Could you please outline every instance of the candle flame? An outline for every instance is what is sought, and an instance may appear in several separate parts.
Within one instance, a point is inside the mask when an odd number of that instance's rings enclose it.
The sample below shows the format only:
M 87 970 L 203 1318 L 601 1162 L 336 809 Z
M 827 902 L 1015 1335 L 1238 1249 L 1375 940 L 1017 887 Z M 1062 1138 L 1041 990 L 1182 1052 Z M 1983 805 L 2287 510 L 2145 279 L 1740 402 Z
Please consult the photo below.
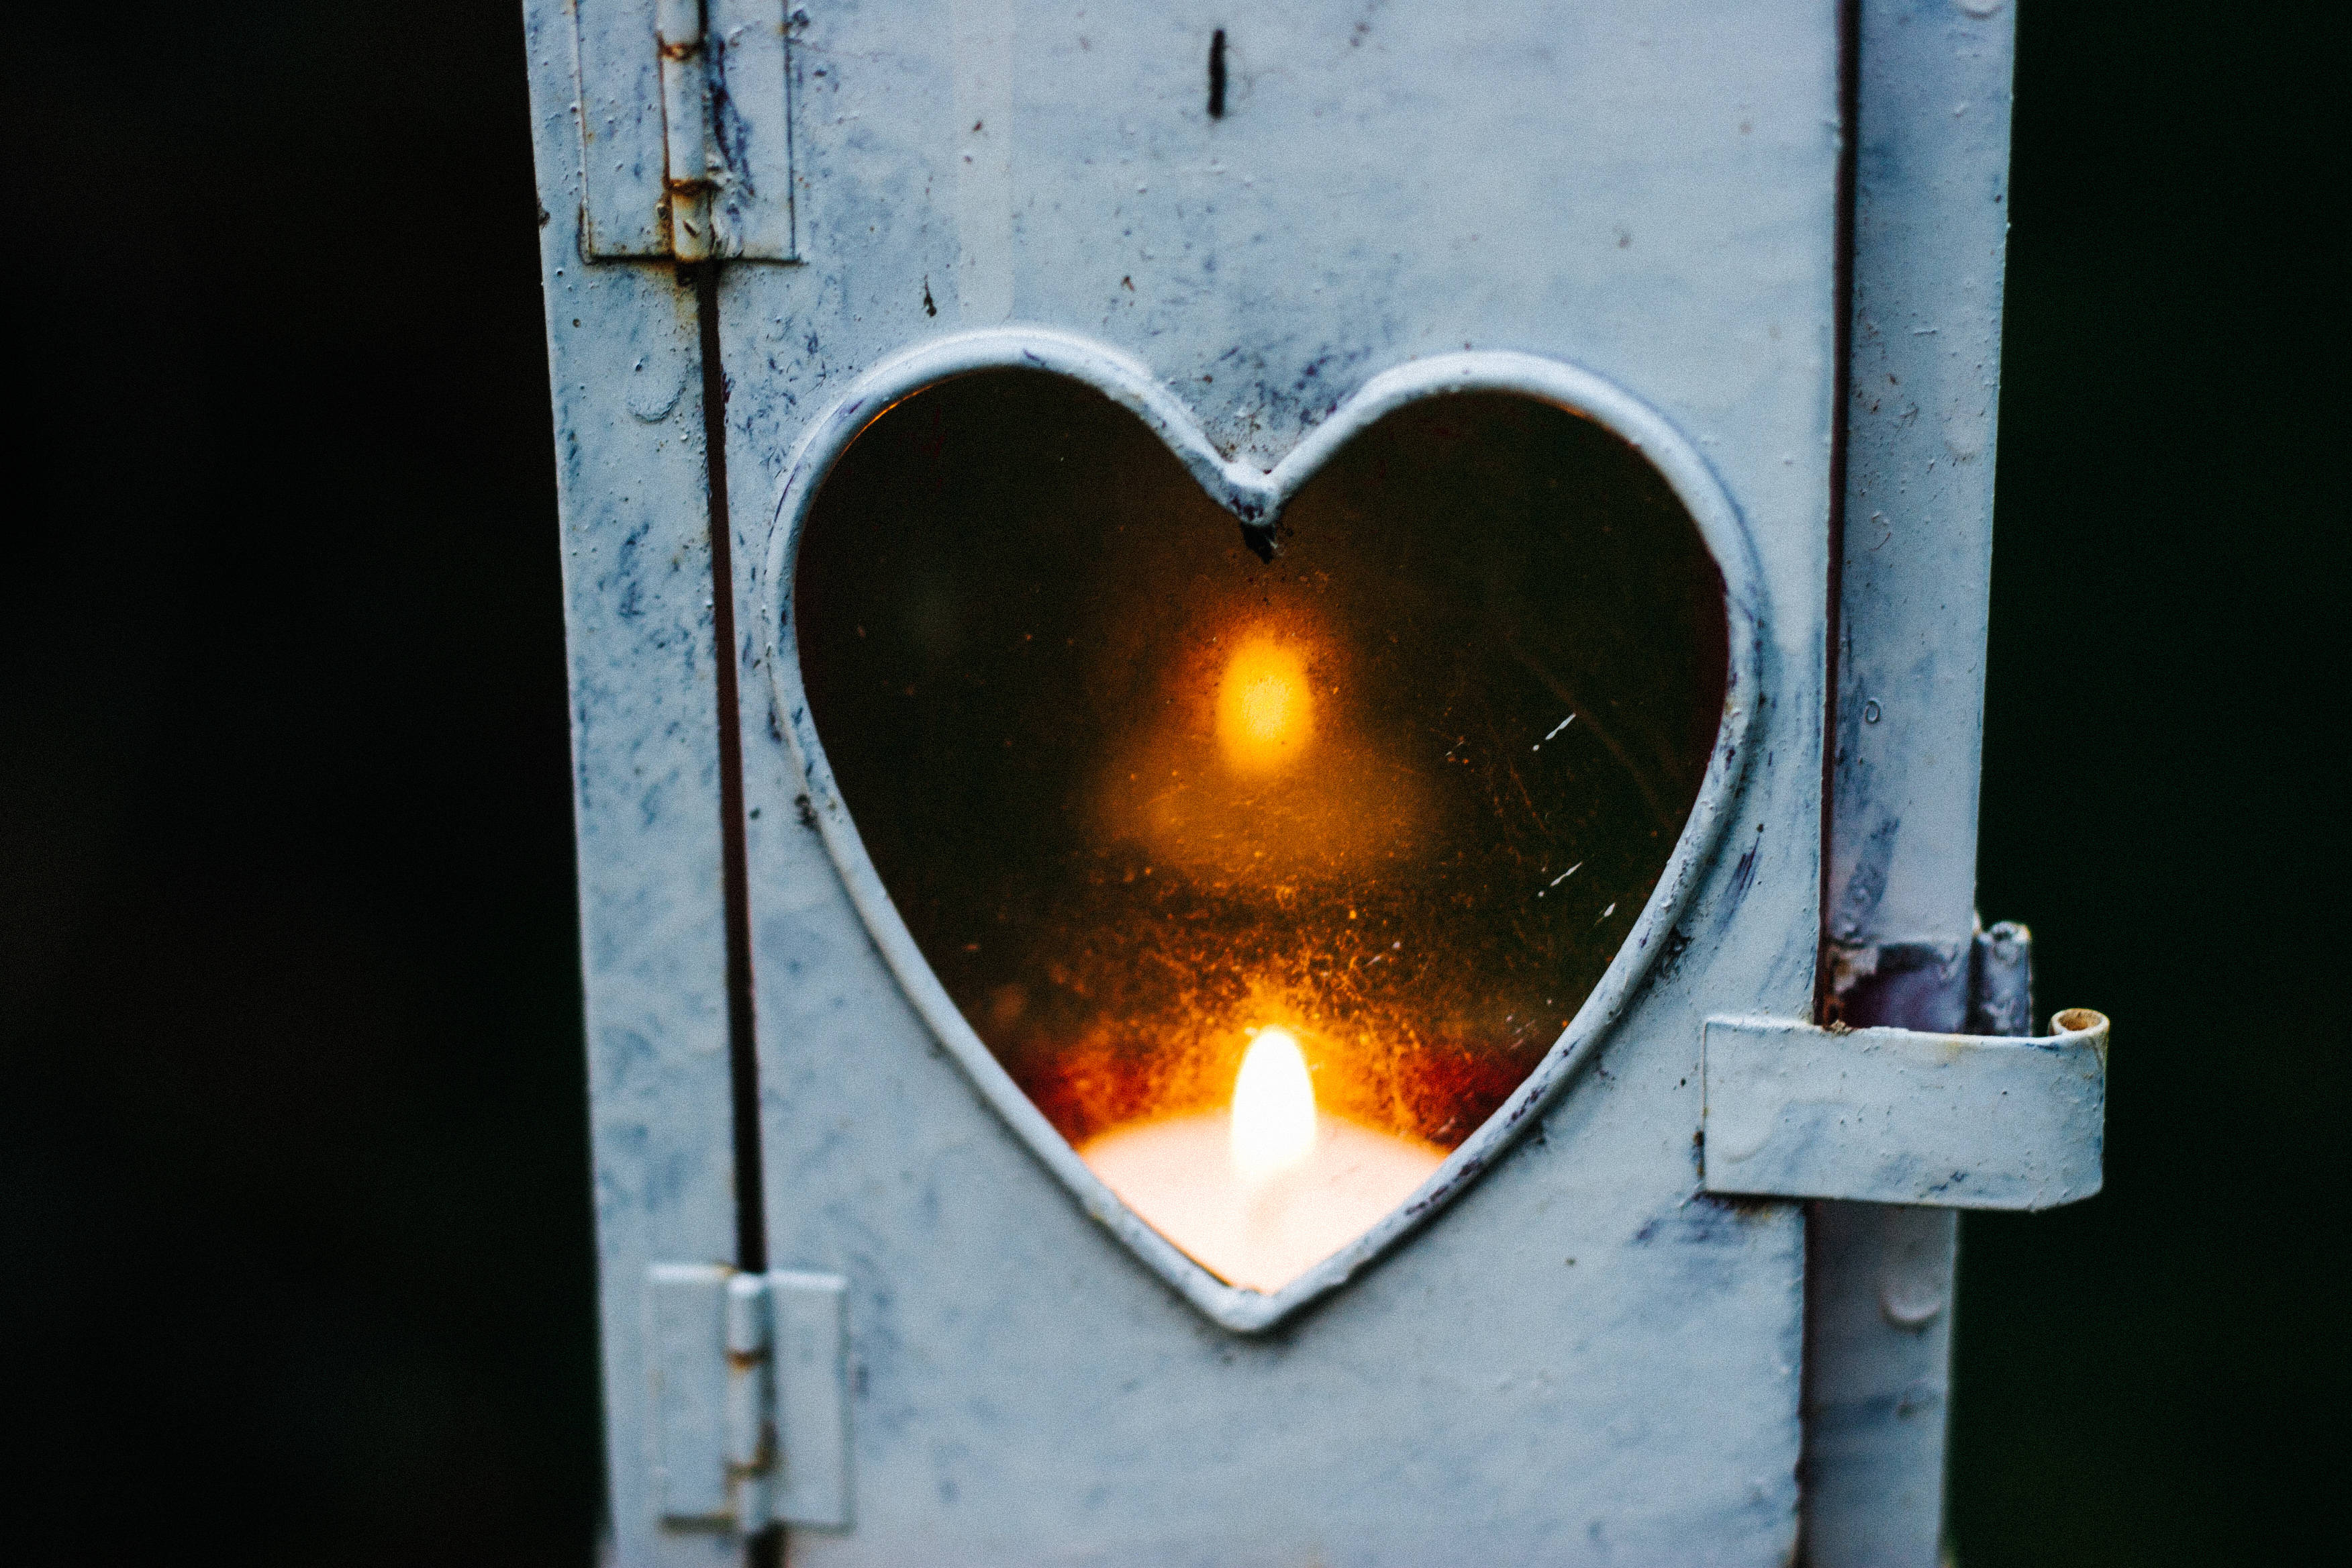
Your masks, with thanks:
M 1227 763 L 1242 773 L 1264 773 L 1286 763 L 1297 755 L 1311 732 L 1310 690 L 1302 655 L 1297 648 L 1261 635 L 1245 638 L 1229 659 L 1216 696 L 1215 729 Z
M 1311 1156 L 1317 1141 L 1318 1119 L 1313 1088 L 1298 1041 L 1286 1029 L 1268 1027 L 1259 1030 L 1245 1053 L 1235 1080 L 1230 1120 L 1230 1146 L 1234 1165 L 1247 1184 L 1259 1184 L 1301 1165 Z

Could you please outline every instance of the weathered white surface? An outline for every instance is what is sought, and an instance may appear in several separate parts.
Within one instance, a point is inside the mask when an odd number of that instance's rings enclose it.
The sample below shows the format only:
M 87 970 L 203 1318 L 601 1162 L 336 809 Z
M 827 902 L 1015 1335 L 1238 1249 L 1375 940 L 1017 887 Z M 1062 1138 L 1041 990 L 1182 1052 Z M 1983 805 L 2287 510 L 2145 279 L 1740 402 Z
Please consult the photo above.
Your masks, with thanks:
M 751 260 L 788 260 L 795 258 L 787 0 L 706 0 L 709 46 L 713 63 L 715 157 L 709 171 L 715 184 L 712 205 L 718 255 Z
M 1822 1203 L 1808 1205 L 1807 1352 L 1802 1529 L 1806 1568 L 1937 1568 L 1945 1561 L 1941 1540 L 1952 1340 L 1956 1325 L 1955 1264 L 1959 1215 L 1958 1210 L 1864 1203 Z
M 573 18 L 562 5 L 531 5 L 526 17 L 556 436 L 570 682 L 583 958 L 591 1089 L 610 1501 L 618 1555 L 627 1563 L 716 1563 L 739 1554 L 723 1536 L 657 1529 L 643 1296 L 648 1264 L 658 1259 L 726 1261 L 733 1251 L 715 666 L 695 304 L 667 269 L 583 264 L 581 138 L 573 104 Z
M 1943 1030 L 1967 1027 L 1994 479 L 2014 11 L 1998 0 L 1861 0 L 1849 430 L 1826 925 L 1836 974 L 1877 971 L 1839 1004 L 1848 1022 Z M 1811 1568 L 1932 1568 L 1939 1562 L 1952 1313 L 1911 1325 L 1890 1321 L 1877 1302 L 1887 1272 L 1939 1274 L 1944 1297 L 1954 1291 L 1956 1226 L 1937 1215 L 1821 1204 L 1811 1212 L 1805 1536 Z
M 658 0 L 569 0 L 576 42 L 581 168 L 584 176 L 585 253 L 595 259 L 660 259 L 674 254 L 667 178 L 708 183 L 709 189 L 686 204 L 709 229 L 688 255 L 786 261 L 794 256 L 788 40 L 785 0 L 708 0 L 685 5 L 671 20 L 701 36 L 699 50 L 665 66 L 656 29 Z M 554 0 L 530 0 L 527 12 L 551 12 Z
M 752 1273 L 709 1264 L 655 1264 L 645 1280 L 645 1340 L 650 1359 L 653 1500 L 667 1537 L 693 1542 L 701 1549 L 734 1531 L 753 1532 L 774 1521 L 837 1526 L 847 1522 L 844 1281 L 839 1276 L 788 1271 Z M 675 1527 L 712 1526 L 692 1535 Z
M 847 1282 L 836 1275 L 776 1270 L 766 1276 L 772 1314 L 774 1376 L 773 1410 L 780 1470 L 770 1517 L 794 1523 L 841 1526 L 850 1521 L 845 1304 Z
M 1921 1033 L 1891 1027 L 1837 1031 L 1778 1019 L 1712 1018 L 1706 1025 L 1704 1185 L 1709 1192 L 1994 1210 L 2039 1210 L 2089 1197 L 2101 1188 L 2108 1021 L 2096 1014 L 2067 1014 L 2051 1037 L 2013 1038 Z
M 1916 942 L 1964 952 L 1972 931 L 2007 206 L 2013 13 L 1972 14 L 1953 0 L 1863 0 L 1849 442 L 1828 934 L 1856 946 Z
M 795 1563 L 1779 1563 L 1793 1547 L 1802 1236 L 1791 1206 L 1719 1205 L 1696 1190 L 1700 1022 L 1732 1006 L 1797 1016 L 1809 1006 L 1819 917 L 1817 843 L 1836 115 L 1831 8 L 1790 4 L 1512 5 L 1476 14 L 1305 5 L 1243 21 L 1194 5 L 1011 6 L 1005 75 L 962 59 L 950 6 L 825 5 L 796 41 L 803 268 L 732 268 L 721 283 L 768 1209 L 773 1261 L 847 1277 L 854 1526 L 793 1533 Z M 1507 350 L 1582 365 L 1659 410 L 1706 457 L 1755 537 L 1772 615 L 1760 656 L 1770 697 L 1735 816 L 1631 1014 L 1529 1136 L 1404 1247 L 1296 1321 L 1250 1339 L 1212 1325 L 1085 1215 L 972 1089 L 882 960 L 796 799 L 805 789 L 772 708 L 756 576 L 785 462 L 812 421 L 886 357 L 1003 311 L 1013 321 L 1087 335 L 1147 364 L 1223 455 L 1270 468 L 1355 387 L 1414 357 Z M 1212 26 L 1229 29 L 1229 115 L 1205 117 L 1205 54 Z M 1003 162 L 962 183 L 982 138 Z
M 728 1521 L 737 1511 L 727 1467 L 730 1418 L 729 1287 L 735 1271 L 719 1264 L 654 1264 L 645 1280 L 645 1332 L 652 1392 L 653 1488 L 656 1510 L 666 1522 Z
M 577 98 L 579 108 L 573 125 L 583 184 L 575 201 L 583 209 L 582 238 L 584 255 L 596 258 L 657 258 L 669 252 L 664 209 L 667 161 L 659 51 L 655 33 L 656 0 L 573 0 L 562 7 L 562 21 L 572 30 L 578 80 L 563 84 L 564 101 Z M 542 0 L 525 8 L 539 33 L 558 18 L 556 8 Z M 541 163 L 542 205 L 549 189 L 545 162 Z

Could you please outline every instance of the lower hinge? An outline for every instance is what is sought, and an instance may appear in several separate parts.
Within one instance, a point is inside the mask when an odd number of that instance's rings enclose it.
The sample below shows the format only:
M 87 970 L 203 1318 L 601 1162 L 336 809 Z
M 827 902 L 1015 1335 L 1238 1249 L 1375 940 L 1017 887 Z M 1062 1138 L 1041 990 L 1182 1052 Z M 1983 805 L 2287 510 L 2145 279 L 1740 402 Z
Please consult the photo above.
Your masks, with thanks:
M 647 1367 L 652 1381 L 654 1495 L 664 1523 L 727 1524 L 749 1535 L 775 1523 L 839 1527 L 849 1521 L 844 1280 L 838 1276 L 783 1271 L 749 1274 L 716 1264 L 654 1264 L 646 1281 Z
M 1991 1210 L 2037 1210 L 2074 1202 L 2101 1190 L 2109 1020 L 2095 1011 L 2059 1012 L 2044 1037 L 1943 1034 L 1883 1027 L 1846 1029 L 1771 1018 L 1711 1017 L 1703 1028 L 1702 1186 L 1709 1193 Z

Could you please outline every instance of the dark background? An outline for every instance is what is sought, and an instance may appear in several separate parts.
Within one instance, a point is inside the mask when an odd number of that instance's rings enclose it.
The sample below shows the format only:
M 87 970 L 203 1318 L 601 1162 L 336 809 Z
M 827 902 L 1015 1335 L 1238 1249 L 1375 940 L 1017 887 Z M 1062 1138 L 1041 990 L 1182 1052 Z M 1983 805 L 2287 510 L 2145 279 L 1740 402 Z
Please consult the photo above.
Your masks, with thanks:
M 0 1553 L 14 1561 L 128 1561 L 163 1549 L 256 1563 L 582 1563 L 600 1488 L 556 532 L 520 26 L 513 4 L 275 4 L 120 6 L 11 46 L 8 291 L 17 393 L 0 654 Z M 2035 926 L 2044 1004 L 2096 1005 L 2117 1017 L 2106 1194 L 2058 1215 L 1967 1222 L 1953 1476 L 1954 1531 L 1969 1566 L 2277 1561 L 2306 1540 L 2341 1472 L 2329 1428 L 2346 1403 L 2335 1161 L 2347 1084 L 2338 1011 L 2344 790 L 2324 790 L 2343 615 L 2339 325 L 2342 72 L 2317 6 L 2034 2 L 2022 15 L 1980 905 Z

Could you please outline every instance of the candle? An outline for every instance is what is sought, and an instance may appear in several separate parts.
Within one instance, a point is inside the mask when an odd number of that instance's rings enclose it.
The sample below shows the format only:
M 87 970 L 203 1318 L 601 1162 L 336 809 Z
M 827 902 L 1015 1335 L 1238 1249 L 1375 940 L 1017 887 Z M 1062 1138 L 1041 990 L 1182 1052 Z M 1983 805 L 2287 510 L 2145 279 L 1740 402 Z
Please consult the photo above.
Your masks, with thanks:
M 1349 985 L 1377 989 L 1393 972 L 1358 968 L 1370 923 L 1338 935 L 1328 925 L 1358 918 L 1334 880 L 1375 885 L 1377 868 L 1418 842 L 1422 800 L 1411 771 L 1364 737 L 1361 717 L 1342 700 L 1346 658 L 1306 615 L 1226 625 L 1181 661 L 1150 724 L 1117 753 L 1104 789 L 1104 837 L 1147 847 L 1146 875 L 1207 891 L 1232 948 L 1187 954 L 1182 968 L 1232 974 L 1242 952 L 1292 954 L 1319 945 L 1338 958 L 1307 974 L 1260 974 L 1243 1013 L 1275 1018 L 1249 1034 L 1226 1108 L 1202 1113 L 1196 1063 L 1223 1051 L 1189 1006 L 1157 1032 L 1161 1049 L 1071 1071 L 1068 1083 L 1118 1082 L 1134 1060 L 1155 1056 L 1160 1113 L 1126 1104 L 1109 1130 L 1077 1143 L 1078 1154 L 1130 1208 L 1185 1252 L 1233 1285 L 1276 1290 L 1351 1241 L 1400 1205 L 1443 1163 L 1444 1150 L 1319 1109 L 1302 1042 L 1304 1017 L 1331 1015 L 1316 982 L 1342 970 Z M 1338 1010 L 1360 1055 L 1376 1026 Z M 1323 1068 L 1348 1073 L 1348 1051 L 1322 1050 Z M 1402 943 L 1391 936 L 1370 963 L 1391 962 Z
M 1303 1051 L 1286 1028 L 1259 1028 L 1244 1057 L 1228 1110 L 1128 1124 L 1090 1140 L 1078 1153 L 1115 1194 L 1179 1247 L 1230 1283 L 1264 1291 L 1276 1290 L 1360 1234 L 1409 1196 L 1443 1163 L 1443 1150 L 1318 1111 Z

